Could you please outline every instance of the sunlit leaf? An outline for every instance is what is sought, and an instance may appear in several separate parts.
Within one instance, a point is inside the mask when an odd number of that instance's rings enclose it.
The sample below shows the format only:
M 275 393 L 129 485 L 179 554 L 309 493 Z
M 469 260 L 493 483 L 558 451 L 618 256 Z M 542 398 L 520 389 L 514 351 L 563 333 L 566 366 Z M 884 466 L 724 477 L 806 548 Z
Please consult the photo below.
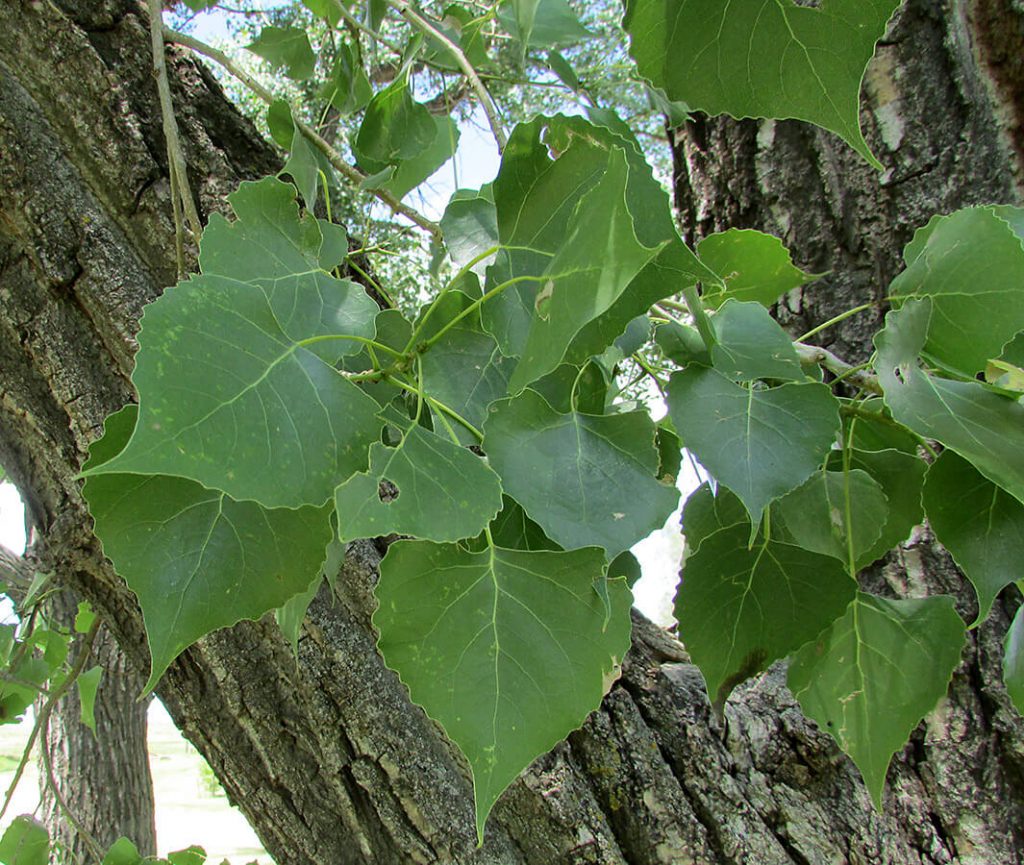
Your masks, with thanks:
M 604 553 L 594 548 L 564 552 L 528 552 L 494 548 L 472 553 L 456 545 L 401 541 L 391 545 L 381 565 L 374 624 L 380 634 L 379 647 L 389 667 L 396 669 L 415 701 L 423 706 L 466 756 L 473 773 L 478 833 L 482 839 L 484 822 L 498 796 L 533 759 L 544 753 L 584 721 L 618 674 L 618 666 L 629 647 L 631 599 L 624 580 L 610 583 L 611 619 L 593 584 L 605 574 Z
M 98 689 L 103 673 L 102 667 L 97 665 L 80 673 L 75 682 L 78 689 L 80 708 L 80 721 L 95 734 L 96 730 L 95 711 L 95 703 Z
M 39 822 L 29 815 L 22 815 L 14 818 L 0 838 L 0 861 L 5 865 L 47 865 L 49 858 L 49 838 L 46 828 Z

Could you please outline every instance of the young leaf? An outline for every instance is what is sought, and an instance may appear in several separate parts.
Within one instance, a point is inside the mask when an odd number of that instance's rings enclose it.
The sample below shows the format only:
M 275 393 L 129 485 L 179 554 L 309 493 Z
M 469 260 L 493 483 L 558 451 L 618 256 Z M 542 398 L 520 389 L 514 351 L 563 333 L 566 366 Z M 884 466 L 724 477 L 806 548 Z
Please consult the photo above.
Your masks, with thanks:
M 737 117 L 793 118 L 808 121 L 840 135 L 878 170 L 882 168 L 862 136 L 859 119 L 859 94 L 864 71 L 900 0 L 824 0 L 812 7 L 798 5 L 790 0 L 740 0 L 711 7 L 686 0 L 667 0 L 655 3 L 629 0 L 624 25 L 631 37 L 631 52 L 642 75 L 664 89 L 670 99 L 684 101 L 694 110 Z
M 778 237 L 753 230 L 736 228 L 707 236 L 698 243 L 696 250 L 701 261 L 722 278 L 722 285 L 706 284 L 703 299 L 706 306 L 713 309 L 730 300 L 756 302 L 766 307 L 771 306 L 783 294 L 823 275 L 807 273 L 794 266 L 789 252 Z
M 438 125 L 426 106 L 414 101 L 406 73 L 400 76 L 386 88 L 376 94 L 370 102 L 353 145 L 353 149 L 360 167 L 369 173 L 378 173 L 403 161 L 419 157 L 432 144 L 438 133 Z
M 102 677 L 103 669 L 99 666 L 94 666 L 79 675 L 76 681 L 79 694 L 81 722 L 95 734 L 96 730 L 95 711 L 95 702 L 98 689 Z
M 610 583 L 611 615 L 606 623 L 606 607 L 593 586 L 606 569 L 602 551 L 592 548 L 567 552 L 522 552 L 493 547 L 472 553 L 458 546 L 401 540 L 391 546 L 381 565 L 377 595 L 380 605 L 372 620 L 380 634 L 379 647 L 389 667 L 396 670 L 417 704 L 444 727 L 449 737 L 465 753 L 473 773 L 478 835 L 482 841 L 485 820 L 498 796 L 533 759 L 549 750 L 580 724 L 597 706 L 615 678 L 630 641 L 630 594 L 623 580 Z
M 567 549 L 593 545 L 603 546 L 610 559 L 661 527 L 678 502 L 678 491 L 657 481 L 658 455 L 654 445 L 655 427 L 646 411 L 600 416 L 577 413 L 559 414 L 537 393 L 528 389 L 515 398 L 495 403 L 485 426 L 483 446 L 506 491 L 517 500 L 551 538 Z
M 310 45 L 305 30 L 293 27 L 264 26 L 257 39 L 248 45 L 247 49 L 267 60 L 275 68 L 283 68 L 286 75 L 290 78 L 300 81 L 312 78 L 315 67 L 315 56 Z
M 992 482 L 954 452 L 947 450 L 929 467 L 924 487 L 923 500 L 930 524 L 936 535 L 974 586 L 978 596 L 979 607 L 978 622 L 984 620 L 997 594 L 1006 586 L 1021 578 L 1024 559 L 1024 505 Z
M 376 441 L 370 448 L 370 466 L 368 472 L 357 474 L 338 487 L 335 496 L 339 537 L 343 541 L 394 533 L 441 541 L 453 541 L 477 535 L 501 509 L 501 486 L 497 475 L 479 456 L 410 421 L 393 448 Z M 386 493 L 381 490 L 381 484 L 391 484 Z
M 999 356 L 1005 344 L 1024 328 L 1024 282 L 1020 276 L 1024 269 L 1024 242 L 990 206 L 962 209 L 948 216 L 934 216 L 925 227 L 918 230 L 903 254 L 908 267 L 892 281 L 889 293 L 898 298 L 931 297 L 932 310 L 927 339 L 923 349 L 925 357 L 936 359 L 941 365 L 970 376 L 984 369 L 988 361 Z
M 802 548 L 835 558 L 847 565 L 853 560 L 854 572 L 873 561 L 869 556 L 880 536 L 888 517 L 888 501 L 880 485 L 866 472 L 859 470 L 827 471 L 815 474 L 808 481 L 779 500 L 775 507 L 791 537 Z
M 1018 608 L 1007 633 L 1004 643 L 1003 675 L 1008 693 L 1018 712 L 1024 715 L 1024 604 Z
M 767 504 L 803 483 L 823 462 L 840 426 L 838 404 L 827 386 L 815 383 L 791 384 L 765 390 L 736 384 L 715 370 L 693 367 L 672 375 L 668 390 L 669 412 L 685 448 L 689 449 L 717 480 L 729 487 L 743 502 L 756 526 Z
M 728 300 L 711 320 L 717 341 L 711 348 L 711 357 L 714 367 L 724 375 L 738 381 L 749 381 L 757 379 L 779 379 L 785 381 L 803 381 L 805 376 L 791 339 L 759 303 Z
M 980 472 L 1024 503 L 1024 406 L 1013 400 L 989 391 L 981 383 L 949 380 L 928 374 L 919 367 L 918 354 L 927 342 L 932 309 L 930 298 L 907 301 L 900 310 L 891 312 L 886 317 L 886 327 L 874 337 L 877 351 L 875 364 L 885 395 L 885 402 L 896 419 L 920 435 L 937 440 L 972 463 Z
M 841 614 L 855 594 L 856 586 L 834 559 L 771 539 L 749 544 L 750 524 L 745 520 L 701 539 L 696 550 L 687 557 L 674 607 L 681 638 L 705 678 L 712 701 L 720 708 L 733 688 L 815 637 Z
M 859 593 L 843 617 L 815 641 L 803 647 L 794 657 L 789 668 L 788 684 L 806 714 L 831 734 L 860 771 L 875 806 L 880 809 L 886 773 L 893 754 L 903 747 L 913 729 L 945 693 L 960 658 L 965 629 L 950 597 L 939 596 L 916 600 L 891 600 Z
M 50 851 L 48 833 L 44 826 L 29 815 L 22 815 L 14 818 L 0 838 L 0 861 L 5 865 L 47 865 Z
M 625 196 L 628 168 L 623 150 L 615 148 L 610 151 L 603 178 L 581 201 L 569 224 L 565 239 L 546 269 L 534 300 L 534 312 L 521 360 L 510 381 L 510 391 L 516 391 L 558 366 L 574 338 L 585 325 L 607 311 L 637 275 L 660 251 L 661 247 L 645 247 L 636 237 Z

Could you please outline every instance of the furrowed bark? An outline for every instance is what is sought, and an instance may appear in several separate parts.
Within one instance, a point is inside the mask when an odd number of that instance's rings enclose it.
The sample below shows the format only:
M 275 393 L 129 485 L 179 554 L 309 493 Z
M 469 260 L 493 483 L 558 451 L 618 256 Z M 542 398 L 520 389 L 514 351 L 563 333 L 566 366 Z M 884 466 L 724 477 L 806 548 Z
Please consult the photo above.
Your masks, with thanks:
M 379 550 L 368 542 L 352 545 L 333 597 L 325 588 L 311 608 L 296 658 L 270 618 L 217 632 L 180 656 L 157 689 L 183 733 L 198 747 L 280 865 L 316 863 L 443 863 L 511 865 L 606 863 L 1012 863 L 1021 861 L 1024 736 L 998 678 L 999 647 L 1012 599 L 1000 604 L 992 620 L 975 632 L 947 702 L 927 720 L 894 764 L 883 814 L 875 814 L 856 772 L 825 734 L 804 718 L 785 689 L 779 667 L 736 691 L 719 726 L 697 673 L 678 644 L 638 616 L 622 678 L 584 727 L 525 772 L 496 806 L 483 848 L 476 849 L 470 789 L 464 765 L 377 655 L 369 620 Z M 128 376 L 140 310 L 174 278 L 173 232 L 154 81 L 148 77 L 148 40 L 142 8 L 125 0 L 57 4 L 18 0 L 0 5 L 0 459 L 22 491 L 43 539 L 36 554 L 102 613 L 129 659 L 141 671 L 149 664 L 135 599 L 104 560 L 83 504 L 76 472 L 105 415 L 132 397 Z M 201 213 L 224 207 L 224 196 L 241 179 L 272 170 L 277 158 L 226 102 L 212 78 L 180 51 L 167 54 L 183 144 Z M 929 545 L 918 543 L 874 574 L 879 586 L 926 579 L 963 590 L 961 579 Z M 848 233 L 840 235 L 856 261 L 872 261 L 871 250 Z M 758 197 L 737 209 L 746 224 L 770 208 Z M 706 228 L 731 215 L 692 207 Z M 909 226 L 920 221 L 912 214 L 886 217 Z M 776 132 L 775 146 L 785 155 L 787 136 Z M 811 223 L 806 237 L 832 237 Z

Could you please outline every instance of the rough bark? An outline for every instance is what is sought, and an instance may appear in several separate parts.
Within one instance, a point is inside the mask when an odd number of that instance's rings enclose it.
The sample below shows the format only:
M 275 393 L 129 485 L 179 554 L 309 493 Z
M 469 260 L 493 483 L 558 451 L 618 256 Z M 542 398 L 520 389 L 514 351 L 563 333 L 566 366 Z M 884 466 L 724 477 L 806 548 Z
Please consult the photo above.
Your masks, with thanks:
M 369 623 L 378 551 L 372 543 L 353 544 L 333 598 L 325 591 L 313 602 L 296 658 L 270 618 L 213 634 L 177 660 L 157 689 L 178 726 L 201 751 L 280 865 L 315 863 L 445 863 L 511 865 L 559 863 L 787 863 L 1017 863 L 1024 848 L 1023 731 L 999 681 L 998 661 L 1007 612 L 1004 606 L 972 638 L 947 702 L 925 722 L 893 767 L 883 813 L 875 814 L 855 771 L 829 738 L 801 716 L 777 669 L 736 691 L 720 727 L 682 647 L 638 616 L 622 679 L 582 729 L 524 773 L 495 808 L 484 847 L 476 850 L 469 783 L 458 757 L 377 656 Z M 134 598 L 103 560 L 74 475 L 105 414 L 129 399 L 132 340 L 142 306 L 174 278 L 165 164 L 142 15 L 129 0 L 51 3 L 17 0 L 0 6 L 0 461 L 23 492 L 46 542 L 37 553 L 101 612 L 129 658 L 142 670 L 147 662 L 141 619 Z M 274 157 L 224 100 L 210 76 L 178 52 L 170 52 L 177 110 L 201 210 L 209 213 L 240 178 L 264 171 Z M 896 587 L 925 578 L 962 590 L 962 580 L 931 547 L 918 543 L 874 577 Z M 830 215 L 828 223 L 848 227 L 842 241 L 866 262 L 874 255 L 849 224 Z M 947 65 L 937 99 L 955 106 L 959 71 Z M 731 215 L 713 204 L 699 215 L 705 226 Z M 809 133 L 776 125 L 776 146 Z M 914 225 L 919 218 L 893 211 L 885 223 Z M 945 30 L 938 6 L 921 21 Z M 965 173 L 965 166 L 947 155 L 946 169 Z M 971 26 L 961 15 L 950 20 L 965 34 Z M 969 51 L 963 61 L 988 81 Z M 811 222 L 807 237 L 825 230 Z
M 103 671 L 94 709 L 95 733 L 83 724 L 78 690 L 73 687 L 52 712 L 42 747 L 46 747 L 53 774 L 52 782 L 40 777 L 44 821 L 53 840 L 59 841 L 61 852 L 60 862 L 79 863 L 90 861 L 91 850 L 66 817 L 52 787 L 76 821 L 104 851 L 121 836 L 129 837 L 143 856 L 156 854 L 155 818 L 152 779 L 147 748 L 147 710 L 151 700 L 137 700 L 146 679 L 126 657 L 105 628 L 97 634 L 87 666 L 99 665 Z M 71 630 L 79 604 L 67 590 L 54 595 L 45 605 L 48 620 Z

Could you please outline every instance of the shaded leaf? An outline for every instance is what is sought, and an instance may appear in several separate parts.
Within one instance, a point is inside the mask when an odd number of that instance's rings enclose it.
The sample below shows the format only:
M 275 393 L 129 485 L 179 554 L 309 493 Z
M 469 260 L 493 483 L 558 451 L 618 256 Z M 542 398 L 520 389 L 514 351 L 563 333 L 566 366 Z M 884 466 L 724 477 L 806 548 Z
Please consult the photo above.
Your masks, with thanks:
M 417 156 L 399 162 L 393 175 L 384 185 L 396 198 L 400 199 L 424 182 L 442 167 L 454 155 L 461 133 L 451 117 L 432 117 L 436 127 L 436 133 L 430 144 Z
M 748 381 L 756 379 L 779 379 L 785 381 L 802 381 L 805 376 L 791 339 L 760 304 L 729 299 L 712 319 L 716 340 L 711 350 L 713 365 L 722 374 L 739 381 Z
M 942 365 L 970 376 L 984 369 L 988 361 L 999 356 L 1005 344 L 1024 328 L 1024 243 L 1005 220 L 996 215 L 993 208 L 976 207 L 961 210 L 948 216 L 934 216 L 925 227 L 918 230 L 903 254 L 908 267 L 891 283 L 890 294 L 897 298 L 930 297 L 932 308 L 927 340 L 922 350 L 926 358 L 935 359 Z
M 355 53 L 347 41 L 343 41 L 338 44 L 334 67 L 319 93 L 320 98 L 328 102 L 344 116 L 360 110 L 366 106 L 373 96 L 372 86 Z M 329 6 L 334 4 L 325 0 Z
M 431 146 L 438 132 L 438 125 L 426 107 L 413 99 L 407 73 L 400 76 L 387 87 L 376 94 L 369 103 L 353 145 L 359 166 L 371 174 L 380 172 L 389 166 L 418 157 Z
M 523 54 L 529 48 L 548 48 L 575 43 L 594 36 L 581 25 L 578 18 L 566 0 L 506 0 L 498 8 L 498 19 L 510 34 L 521 43 Z
M 681 325 L 673 321 L 658 325 L 655 331 L 655 341 L 667 358 L 684 367 L 691 363 L 695 363 L 706 366 L 711 366 L 711 360 L 705 344 L 695 327 Z
M 924 486 L 923 501 L 929 522 L 937 538 L 949 552 L 976 589 L 979 605 L 978 622 L 984 620 L 996 596 L 1006 586 L 1021 578 L 1024 559 L 1024 505 L 980 473 L 967 461 L 947 449 L 929 468 Z
M 1006 636 L 1004 643 L 1003 676 L 1008 693 L 1019 714 L 1024 715 L 1024 604 L 1016 612 Z
M 876 367 L 885 395 L 885 401 L 896 419 L 920 435 L 937 440 L 969 461 L 985 476 L 1024 503 L 1024 406 L 1013 400 L 989 391 L 981 383 L 949 380 L 929 374 L 920 368 L 917 356 L 927 341 L 931 311 L 931 299 L 907 301 L 902 308 L 887 315 L 885 328 L 875 336 Z
M 791 1 L 740 0 L 711 7 L 686 0 L 667 0 L 655 3 L 630 0 L 624 25 L 631 36 L 631 51 L 640 73 L 665 90 L 670 99 L 685 101 L 692 110 L 742 117 L 792 118 L 808 121 L 838 134 L 876 168 L 883 168 L 871 153 L 861 133 L 859 118 L 859 92 L 865 69 L 900 0 L 824 0 L 813 7 L 799 6 Z
M 478 256 L 498 245 L 498 231 L 496 210 L 491 185 L 487 184 L 479 190 L 457 190 L 453 195 L 440 222 L 445 244 L 454 263 L 462 268 Z M 494 260 L 492 256 L 474 266 L 474 271 L 482 275 L 488 263 Z
M 950 597 L 939 596 L 916 600 L 890 600 L 860 593 L 843 616 L 815 642 L 807 645 L 795 655 L 789 667 L 788 684 L 806 714 L 827 730 L 858 767 L 876 808 L 880 809 L 886 773 L 892 756 L 904 746 L 913 729 L 945 693 L 958 663 L 966 631 Z
M 747 521 L 717 530 L 700 540 L 696 550 L 687 557 L 675 603 L 680 637 L 704 677 L 713 702 L 720 708 L 734 687 L 812 639 L 842 613 L 855 594 L 857 585 L 847 576 L 841 564 L 831 558 L 774 540 L 760 540 L 750 548 L 751 526 Z
M 485 425 L 483 446 L 506 491 L 517 500 L 550 537 L 567 549 L 600 544 L 612 558 L 662 526 L 678 501 L 678 491 L 657 481 L 658 455 L 654 445 L 655 426 L 645 411 L 603 416 L 556 412 L 538 393 L 528 389 L 515 398 L 495 403 Z
M 756 525 L 766 505 L 803 483 L 823 462 L 839 428 L 838 404 L 828 387 L 817 383 L 789 384 L 765 390 L 736 384 L 715 370 L 692 367 L 672 375 L 668 390 L 669 411 L 683 444 L 713 476 L 741 498 Z
M 743 504 L 737 496 L 721 485 L 715 492 L 710 483 L 703 483 L 688 496 L 683 509 L 681 523 L 683 533 L 692 553 L 698 549 L 704 540 L 719 531 L 740 525 L 749 526 L 749 516 Z
M 473 553 L 454 545 L 401 541 L 391 545 L 381 565 L 374 624 L 380 634 L 379 647 L 389 667 L 396 670 L 418 704 L 437 721 L 466 756 L 473 773 L 478 834 L 482 840 L 484 822 L 498 796 L 533 759 L 548 751 L 597 708 L 629 646 L 631 598 L 623 580 L 609 585 L 613 611 L 607 625 L 604 604 L 593 587 L 606 568 L 602 551 L 593 548 L 568 552 L 527 552 L 493 548 Z

